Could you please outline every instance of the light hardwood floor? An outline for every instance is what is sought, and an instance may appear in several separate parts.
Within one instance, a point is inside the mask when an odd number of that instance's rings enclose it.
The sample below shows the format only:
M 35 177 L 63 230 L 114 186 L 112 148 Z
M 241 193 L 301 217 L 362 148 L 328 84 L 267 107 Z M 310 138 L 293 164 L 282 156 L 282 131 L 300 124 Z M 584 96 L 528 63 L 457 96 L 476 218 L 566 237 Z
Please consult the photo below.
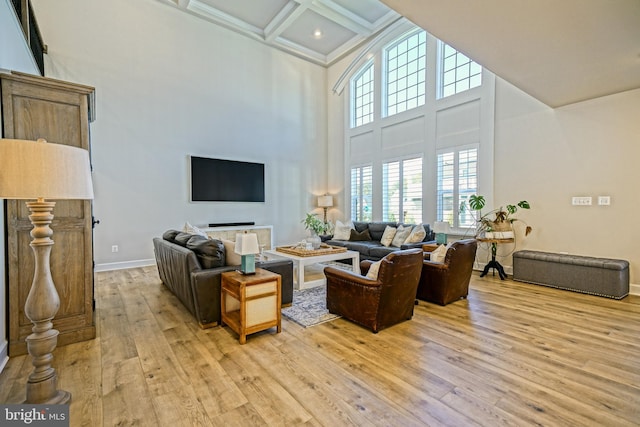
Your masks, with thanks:
M 54 353 L 60 388 L 72 392 L 71 426 L 287 425 L 490 426 L 636 426 L 640 424 L 640 297 L 631 296 L 620 301 L 474 275 L 468 299 L 443 307 L 420 301 L 412 320 L 374 334 L 343 319 L 305 329 L 283 318 L 283 333 L 275 334 L 274 329 L 249 336 L 246 345 L 239 345 L 236 335 L 227 328 L 200 330 L 192 317 L 161 283 L 154 267 L 96 273 L 97 339 L 58 348 Z M 0 402 L 17 403 L 24 399 L 24 385 L 31 368 L 29 357 L 11 358 L 0 377 Z

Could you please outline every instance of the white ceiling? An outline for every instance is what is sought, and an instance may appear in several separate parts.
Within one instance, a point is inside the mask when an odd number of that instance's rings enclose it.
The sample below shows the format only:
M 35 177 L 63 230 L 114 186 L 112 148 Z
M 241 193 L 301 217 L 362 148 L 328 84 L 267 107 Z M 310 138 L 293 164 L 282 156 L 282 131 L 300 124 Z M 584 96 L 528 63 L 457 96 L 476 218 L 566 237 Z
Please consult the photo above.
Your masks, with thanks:
M 510 83 L 550 106 L 555 107 L 633 89 L 640 88 L 640 0 L 486 0 L 478 1 L 458 0 L 158 0 L 186 12 L 231 29 L 267 44 L 323 66 L 328 66 L 375 37 L 379 33 L 405 17 L 462 52 Z M 321 37 L 313 36 L 316 30 L 321 30 Z
M 633 89 L 640 88 L 640 0 L 484 0 L 480 1 L 458 0 L 381 0 L 386 4 L 429 32 L 457 49 L 530 95 L 552 107 L 556 107 Z
M 377 0 L 160 0 L 186 12 L 223 26 L 320 65 L 328 66 L 361 45 L 402 17 Z M 321 32 L 320 36 L 315 35 L 316 30 Z

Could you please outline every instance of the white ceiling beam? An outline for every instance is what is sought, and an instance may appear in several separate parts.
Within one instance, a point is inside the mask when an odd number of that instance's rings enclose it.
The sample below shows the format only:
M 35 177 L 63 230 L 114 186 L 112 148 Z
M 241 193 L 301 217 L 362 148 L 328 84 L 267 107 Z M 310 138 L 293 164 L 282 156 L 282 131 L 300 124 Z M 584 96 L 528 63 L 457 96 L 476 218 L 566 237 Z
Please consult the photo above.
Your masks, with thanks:
M 308 2 L 302 2 L 295 0 L 297 1 L 291 1 L 284 7 L 280 11 L 265 28 L 264 35 L 266 41 L 271 42 L 281 35 L 297 18 L 309 8 Z
M 313 0 L 311 4 L 311 10 L 327 18 L 352 31 L 360 34 L 369 35 L 374 29 L 373 25 L 369 22 L 361 17 L 346 9 L 330 0 Z
M 261 38 L 264 38 L 263 30 L 242 20 L 201 2 L 196 0 L 187 0 L 188 4 L 187 10 L 197 15 L 210 21 L 229 28 L 240 31 L 246 34 L 248 33 Z

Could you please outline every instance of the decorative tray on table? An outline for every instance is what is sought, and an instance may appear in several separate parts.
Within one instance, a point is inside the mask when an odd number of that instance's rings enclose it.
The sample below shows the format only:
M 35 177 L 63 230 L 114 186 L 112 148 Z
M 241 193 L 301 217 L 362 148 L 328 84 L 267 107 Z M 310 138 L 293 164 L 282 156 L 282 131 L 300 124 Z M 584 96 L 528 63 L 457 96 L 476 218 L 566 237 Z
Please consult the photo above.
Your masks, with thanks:
M 284 246 L 276 247 L 277 251 L 289 254 L 303 257 L 310 256 L 316 256 L 344 252 L 348 251 L 346 247 L 334 246 L 329 245 L 322 243 L 319 249 L 306 249 L 298 245 L 294 246 Z

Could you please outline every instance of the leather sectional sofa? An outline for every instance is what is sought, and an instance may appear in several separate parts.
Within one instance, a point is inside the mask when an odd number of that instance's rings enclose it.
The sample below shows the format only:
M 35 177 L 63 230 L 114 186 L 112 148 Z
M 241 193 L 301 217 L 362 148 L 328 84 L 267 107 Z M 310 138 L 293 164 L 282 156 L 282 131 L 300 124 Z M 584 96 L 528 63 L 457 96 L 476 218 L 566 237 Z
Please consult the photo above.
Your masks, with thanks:
M 160 278 L 164 284 L 182 303 L 196 319 L 202 328 L 212 327 L 220 323 L 221 315 L 221 273 L 238 269 L 237 265 L 225 265 L 225 249 L 221 241 L 174 230 L 169 230 L 163 234 L 162 238 L 157 237 L 153 239 L 154 250 Z M 256 267 L 262 268 L 278 274 L 282 277 L 282 306 L 291 305 L 293 297 L 293 264 L 291 260 L 275 260 L 273 261 L 256 262 Z
M 361 235 L 367 229 L 371 240 L 337 240 L 332 236 L 323 236 L 323 242 L 333 246 L 340 246 L 347 247 L 348 250 L 359 251 L 361 260 L 369 260 L 378 261 L 388 254 L 396 251 L 415 248 L 422 248 L 422 245 L 428 243 L 435 243 L 435 235 L 428 224 L 423 224 L 425 231 L 425 236 L 421 242 L 403 244 L 399 246 L 385 246 L 380 242 L 387 225 L 396 228 L 403 224 L 395 222 L 361 222 L 353 221 L 355 231 Z

